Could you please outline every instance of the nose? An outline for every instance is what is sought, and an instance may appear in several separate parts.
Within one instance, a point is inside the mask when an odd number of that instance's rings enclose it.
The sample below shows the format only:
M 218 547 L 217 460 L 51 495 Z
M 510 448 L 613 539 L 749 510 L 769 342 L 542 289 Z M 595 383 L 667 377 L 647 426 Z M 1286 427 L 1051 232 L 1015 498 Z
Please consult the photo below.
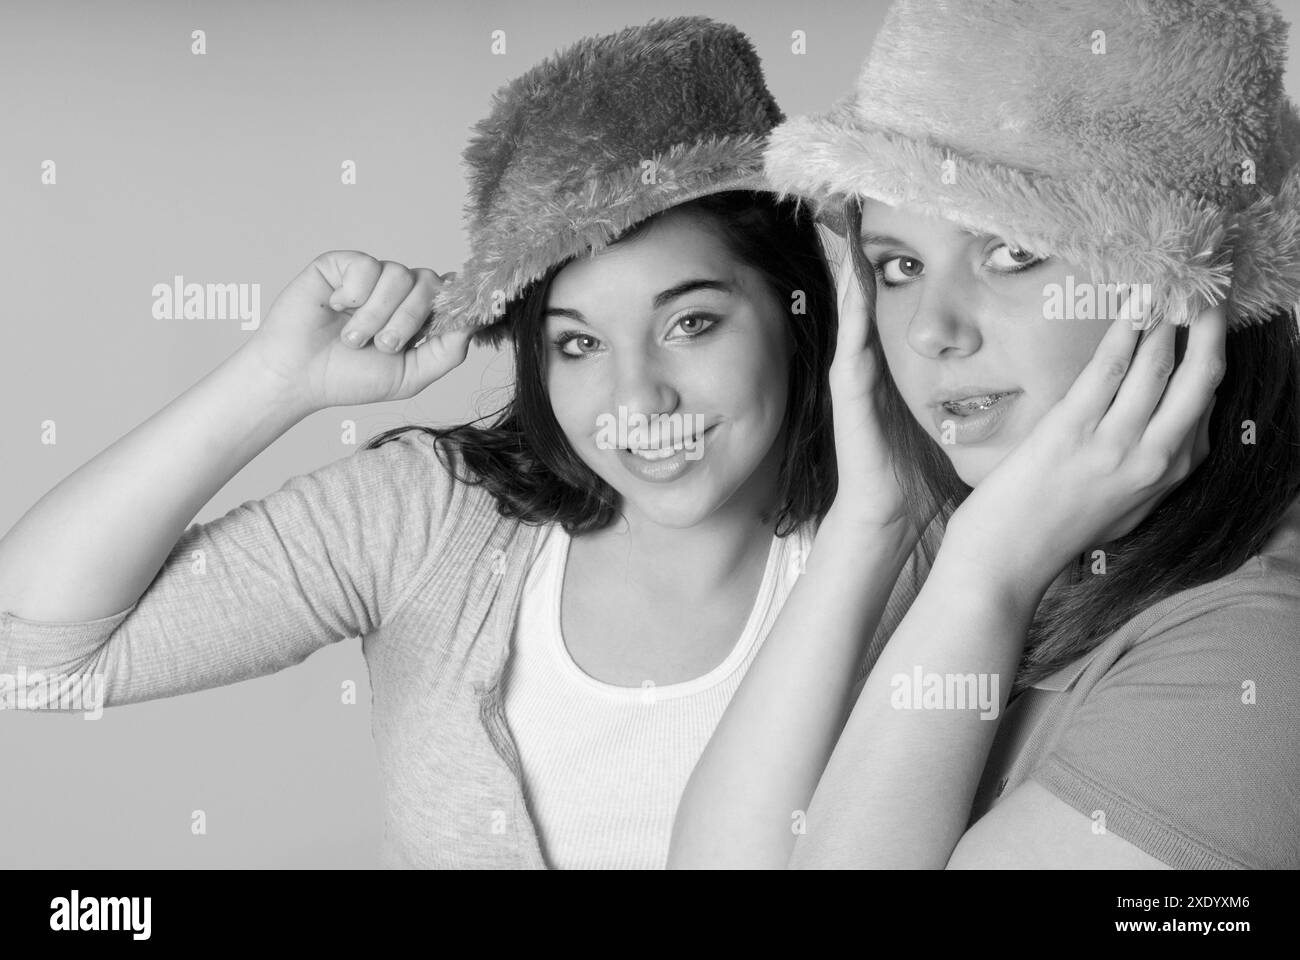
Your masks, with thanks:
M 616 379 L 612 398 L 616 405 L 625 407 L 629 414 L 650 415 L 672 413 L 681 401 L 675 385 L 670 362 L 652 350 L 642 351 L 629 351 L 616 361 Z
M 925 284 L 907 331 L 907 343 L 917 354 L 933 359 L 950 356 L 966 356 L 978 350 L 982 342 L 979 327 L 980 314 L 985 307 L 979 285 L 946 279 L 942 283 L 932 282 Z

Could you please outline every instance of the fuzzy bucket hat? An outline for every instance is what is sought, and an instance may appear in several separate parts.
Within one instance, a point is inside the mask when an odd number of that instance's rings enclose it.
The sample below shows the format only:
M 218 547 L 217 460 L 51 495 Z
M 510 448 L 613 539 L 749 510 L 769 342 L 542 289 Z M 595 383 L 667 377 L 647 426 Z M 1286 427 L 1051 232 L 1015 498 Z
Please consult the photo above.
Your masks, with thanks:
M 467 326 L 480 328 L 474 339 L 496 345 L 509 334 L 501 322 L 504 307 L 553 266 L 575 256 L 596 252 L 640 221 L 686 201 L 729 190 L 768 190 L 761 155 L 767 133 L 785 118 L 765 85 L 759 59 L 745 35 L 731 26 L 700 17 L 678 17 L 578 41 L 497 90 L 489 116 L 478 123 L 463 156 L 472 186 L 466 208 L 471 254 L 457 276 L 439 291 L 427 329 L 435 334 Z
M 1072 259 L 1108 282 L 1149 283 L 1154 309 L 1173 323 L 1188 324 L 1204 302 L 1227 301 L 1230 329 L 1261 322 L 1300 299 L 1300 116 L 1282 89 L 1288 26 L 1270 2 L 1251 0 L 895 0 L 853 90 L 826 114 L 792 119 L 773 131 L 765 161 L 770 180 L 782 192 L 812 198 L 824 223 L 843 234 L 843 202 L 855 195 L 917 209 L 1041 254 Z

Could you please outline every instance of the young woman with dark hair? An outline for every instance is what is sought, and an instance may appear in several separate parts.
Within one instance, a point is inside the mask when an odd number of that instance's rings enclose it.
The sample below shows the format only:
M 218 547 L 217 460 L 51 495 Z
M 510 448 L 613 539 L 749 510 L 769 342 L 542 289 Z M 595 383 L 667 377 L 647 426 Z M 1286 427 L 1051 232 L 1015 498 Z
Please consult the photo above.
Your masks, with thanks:
M 1287 26 L 1270 3 L 1096 0 L 895 0 L 851 96 L 826 115 L 790 120 L 771 135 L 767 168 L 776 185 L 808 199 L 847 241 L 840 336 L 866 346 L 864 408 L 896 467 L 898 519 L 931 526 L 919 550 L 924 581 L 901 620 L 883 623 L 852 583 L 821 581 L 807 597 L 804 649 L 769 640 L 729 706 L 682 799 L 669 864 L 912 867 L 1300 868 L 1300 463 L 1300 362 L 1295 307 L 1300 295 L 1300 117 L 1281 89 Z M 872 668 L 848 712 L 837 709 L 845 666 L 866 647 Z M 834 749 L 807 759 L 806 730 L 843 727 Z M 818 764 L 815 789 L 788 772 L 793 761 Z M 850 489 L 845 447 L 839 446 L 842 490 Z
M 833 286 L 811 213 L 765 189 L 760 147 L 779 115 L 748 42 L 732 27 L 684 17 L 581 42 L 505 87 L 468 149 L 476 206 L 468 265 L 454 280 L 350 250 L 321 254 L 285 289 L 248 343 L 211 376 L 50 493 L 0 541 L 0 667 L 103 680 L 106 706 L 176 695 L 278 671 L 329 643 L 359 635 L 368 665 L 386 825 L 382 862 L 389 867 L 662 867 L 678 796 L 712 728 L 795 583 L 820 521 L 834 516 L 836 470 L 828 376 L 835 336 Z M 410 398 L 465 360 L 472 336 L 511 340 L 517 363 L 514 398 L 492 423 L 387 430 L 356 452 L 206 524 L 184 524 L 231 475 L 289 426 L 317 409 Z
M 771 299 L 782 304 L 799 304 L 788 325 L 790 362 L 784 390 L 788 399 L 783 417 L 775 513 L 770 519 L 778 537 L 792 533 L 798 525 L 822 517 L 835 498 L 836 481 L 830 395 L 825 380 L 834 347 L 830 277 L 812 218 L 792 201 L 778 202 L 763 193 L 733 191 L 701 197 L 674 209 L 721 242 L 736 261 L 754 268 Z M 506 306 L 503 320 L 512 333 L 515 394 L 489 425 L 465 424 L 449 428 L 415 427 L 455 447 L 465 466 L 468 482 L 480 484 L 497 498 L 502 515 L 534 523 L 558 523 L 570 535 L 602 530 L 617 518 L 620 497 L 613 478 L 588 466 L 566 438 L 553 409 L 548 378 L 562 378 L 556 367 L 570 355 L 557 340 L 562 325 L 547 319 L 553 281 L 566 264 L 558 264 Z M 652 218 L 632 228 L 619 241 L 625 248 L 656 224 Z M 372 438 L 366 446 L 371 449 L 402 435 L 412 428 L 398 427 Z M 702 313 L 689 315 L 704 325 L 694 335 L 703 338 L 718 318 Z M 736 391 L 771 390 L 779 385 L 763 382 Z M 729 373 L 720 363 L 709 372 L 715 378 Z

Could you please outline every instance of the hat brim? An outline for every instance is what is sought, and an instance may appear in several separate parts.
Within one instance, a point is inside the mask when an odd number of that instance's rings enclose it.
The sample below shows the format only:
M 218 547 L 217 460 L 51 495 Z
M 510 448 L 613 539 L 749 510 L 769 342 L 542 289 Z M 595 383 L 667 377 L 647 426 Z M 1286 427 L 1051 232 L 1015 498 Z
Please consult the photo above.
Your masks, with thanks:
M 1300 297 L 1300 178 L 1293 173 L 1276 196 L 1263 198 L 1244 210 L 1230 212 L 1202 198 L 1157 189 L 1146 183 L 1118 183 L 1113 176 L 1056 178 L 965 154 L 858 120 L 850 97 L 826 113 L 787 120 L 769 135 L 765 171 L 778 192 L 813 199 L 820 221 L 844 235 L 843 205 L 852 197 L 864 197 L 949 220 L 969 230 L 988 233 L 1039 254 L 1061 257 L 1110 282 L 1151 284 L 1152 301 L 1168 321 L 1188 324 L 1203 307 L 1227 300 L 1230 327 L 1265 321 L 1280 306 L 1293 306 Z
M 496 346 L 509 334 L 502 322 L 504 307 L 555 266 L 576 257 L 596 253 L 631 228 L 657 214 L 704 196 L 731 191 L 749 190 L 775 193 L 762 170 L 764 138 L 749 135 L 718 137 L 676 146 L 650 158 L 652 169 L 639 162 L 571 183 L 529 181 L 524 174 L 501 184 L 499 200 L 481 224 L 474 253 L 454 279 L 442 288 L 434 301 L 433 315 L 422 330 L 434 335 L 465 327 L 476 328 L 475 341 Z

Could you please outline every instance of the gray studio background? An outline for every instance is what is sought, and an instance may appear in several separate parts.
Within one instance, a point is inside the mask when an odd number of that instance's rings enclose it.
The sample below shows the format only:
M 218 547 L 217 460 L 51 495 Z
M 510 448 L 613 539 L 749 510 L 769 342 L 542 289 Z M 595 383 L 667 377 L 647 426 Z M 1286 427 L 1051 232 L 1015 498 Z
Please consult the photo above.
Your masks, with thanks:
M 885 10 L 884 0 L 705 2 L 429 2 L 425 0 L 290 2 L 4 2 L 0 4 L 0 273 L 7 314 L 0 354 L 0 532 L 8 529 L 47 490 L 207 374 L 250 336 L 236 320 L 155 320 L 151 288 L 180 274 L 187 282 L 260 284 L 262 317 L 284 285 L 321 251 L 342 247 L 444 272 L 458 268 L 467 250 L 460 218 L 465 188 L 458 155 L 497 86 L 582 35 L 605 33 L 662 16 L 696 13 L 737 24 L 754 39 L 774 95 L 788 114 L 822 110 L 849 89 Z M 0 716 L 0 867 L 376 867 L 382 826 L 365 665 L 358 641 L 350 639 L 276 675 L 182 698 L 109 709 L 101 719 L 5 711 Z M 228 483 L 194 519 L 205 522 L 357 449 L 340 441 L 342 420 L 354 419 L 359 442 L 399 423 L 460 421 L 494 409 L 509 378 L 509 357 L 476 350 L 465 365 L 412 401 L 323 411 L 301 422 Z M 1300 31 L 1292 27 L 1288 90 L 1300 100 Z M 358 705 L 340 704 L 340 683 L 358 684 Z M 206 810 L 207 836 L 192 836 L 190 814 Z M 58 444 L 40 443 L 40 424 L 57 421 Z M 356 161 L 357 185 L 339 183 L 343 161 Z M 57 162 L 57 186 L 39 182 L 45 160 Z M 207 55 L 191 54 L 193 30 L 206 31 Z M 506 31 L 506 55 L 489 52 L 495 30 Z M 806 55 L 790 51 L 794 30 L 806 31 Z M 1282 0 L 1284 14 L 1300 22 L 1300 0 Z

